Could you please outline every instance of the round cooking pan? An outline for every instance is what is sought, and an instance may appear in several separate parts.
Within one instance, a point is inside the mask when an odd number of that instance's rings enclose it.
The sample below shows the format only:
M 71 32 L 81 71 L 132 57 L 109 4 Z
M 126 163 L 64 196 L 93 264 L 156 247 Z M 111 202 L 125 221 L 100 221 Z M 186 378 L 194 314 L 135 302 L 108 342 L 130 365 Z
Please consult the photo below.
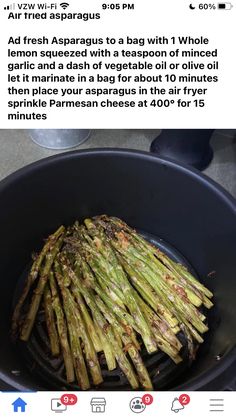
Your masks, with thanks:
M 171 384 L 161 386 L 165 389 L 211 390 L 233 389 L 236 372 L 236 304 L 236 266 L 235 262 L 236 246 L 236 204 L 234 199 L 219 186 L 198 172 L 179 165 L 171 161 L 160 159 L 151 154 L 134 151 L 109 149 L 70 152 L 45 159 L 28 166 L 11 175 L 0 183 L 0 294 L 1 298 L 0 313 L 0 377 L 2 389 L 56 389 L 34 371 L 28 371 L 26 361 L 17 347 L 12 344 L 9 335 L 11 312 L 19 279 L 29 264 L 32 251 L 37 251 L 42 245 L 44 239 L 61 224 L 70 225 L 74 220 L 104 213 L 122 218 L 130 225 L 147 234 L 162 240 L 191 267 L 202 282 L 214 292 L 214 308 L 210 310 L 208 321 L 210 332 L 205 336 L 195 362 Z

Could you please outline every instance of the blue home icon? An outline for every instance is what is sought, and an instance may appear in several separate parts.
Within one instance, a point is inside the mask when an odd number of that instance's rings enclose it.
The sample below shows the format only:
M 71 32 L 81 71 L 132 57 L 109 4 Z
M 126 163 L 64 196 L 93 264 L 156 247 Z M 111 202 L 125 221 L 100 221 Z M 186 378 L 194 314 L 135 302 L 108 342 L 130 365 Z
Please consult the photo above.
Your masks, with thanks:
M 27 404 L 24 400 L 19 397 L 19 398 L 15 400 L 12 404 L 13 408 L 13 411 L 17 413 L 18 412 L 25 412 L 25 409 Z

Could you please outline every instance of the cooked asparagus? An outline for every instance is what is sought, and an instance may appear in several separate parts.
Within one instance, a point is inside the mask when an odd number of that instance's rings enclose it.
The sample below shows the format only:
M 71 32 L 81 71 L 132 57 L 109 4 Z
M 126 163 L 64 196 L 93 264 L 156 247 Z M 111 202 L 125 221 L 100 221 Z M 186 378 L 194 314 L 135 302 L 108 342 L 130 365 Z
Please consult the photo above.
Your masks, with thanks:
M 45 317 L 48 333 L 52 355 L 57 357 L 60 353 L 59 340 L 55 322 L 54 313 L 52 305 L 52 298 L 50 289 L 48 285 L 48 283 L 45 288 L 44 295 L 44 307 Z
M 67 381 L 71 384 L 76 378 L 81 389 L 85 390 L 102 383 L 103 379 L 99 362 L 100 352 L 104 353 L 108 370 L 113 370 L 119 366 L 125 375 L 132 389 L 142 388 L 152 390 L 152 383 L 142 357 L 144 347 L 149 354 L 161 349 L 176 363 L 181 362 L 182 346 L 178 334 L 179 330 L 185 335 L 190 359 L 194 359 L 197 345 L 203 342 L 203 335 L 208 329 L 206 318 L 201 309 L 202 305 L 208 309 L 212 307 L 212 293 L 193 276 L 186 267 L 174 261 L 162 251 L 147 241 L 123 221 L 114 217 L 98 216 L 85 219 L 83 224 L 75 222 L 73 226 L 66 229 L 62 226 L 48 238 L 42 250 L 33 262 L 24 290 L 15 308 L 12 319 L 12 336 L 20 335 L 20 340 L 27 341 L 30 337 L 39 308 L 43 306 L 52 356 L 58 356 L 61 350 L 63 356 Z
M 23 305 L 30 291 L 32 286 L 37 278 L 42 264 L 46 256 L 55 242 L 60 236 L 64 231 L 64 227 L 60 226 L 56 232 L 49 236 L 43 248 L 34 261 L 31 268 L 23 290 L 18 302 L 15 307 L 12 318 L 12 326 L 11 330 L 13 339 L 15 338 L 19 328 L 19 323 L 21 311 Z
M 152 390 L 152 384 L 146 368 L 143 362 L 138 350 L 127 333 L 125 329 L 112 312 L 108 310 L 103 302 L 100 297 L 96 296 L 96 303 L 103 313 L 108 322 L 113 325 L 115 329 L 121 338 L 124 344 L 126 349 L 128 352 L 133 363 L 136 368 L 140 383 L 144 389 L 148 390 Z
M 67 380 L 69 383 L 73 382 L 75 378 L 74 374 L 74 370 L 73 361 L 72 355 L 68 340 L 68 334 L 67 327 L 64 314 L 59 297 L 57 287 L 54 276 L 53 272 L 50 272 L 49 279 L 50 286 L 52 297 L 52 306 L 55 312 L 58 333 L 62 350 L 65 367 Z M 77 336 L 73 336 L 73 340 L 78 340 Z
M 37 313 L 42 297 L 49 275 L 53 262 L 62 245 L 64 237 L 64 227 L 62 232 L 58 239 L 51 245 L 48 252 L 45 257 L 45 263 L 41 271 L 39 279 L 36 287 L 33 293 L 33 296 L 30 305 L 30 307 L 27 313 L 22 326 L 20 337 L 21 340 L 26 341 L 28 340 L 32 330 Z
M 54 266 L 57 271 L 58 275 L 57 276 L 58 282 L 61 289 L 66 314 L 68 313 L 67 320 L 68 324 L 73 321 L 76 326 L 75 330 L 80 338 L 81 338 L 84 345 L 84 349 L 85 355 L 87 362 L 92 378 L 94 385 L 100 384 L 103 380 L 100 367 L 95 349 L 94 344 L 89 333 L 87 329 L 81 313 L 69 289 L 64 286 L 63 280 L 63 276 L 59 272 L 59 266 Z M 66 272 L 63 269 L 63 274 Z M 56 261 L 55 265 L 58 263 Z M 78 302 L 78 295 L 77 300 Z

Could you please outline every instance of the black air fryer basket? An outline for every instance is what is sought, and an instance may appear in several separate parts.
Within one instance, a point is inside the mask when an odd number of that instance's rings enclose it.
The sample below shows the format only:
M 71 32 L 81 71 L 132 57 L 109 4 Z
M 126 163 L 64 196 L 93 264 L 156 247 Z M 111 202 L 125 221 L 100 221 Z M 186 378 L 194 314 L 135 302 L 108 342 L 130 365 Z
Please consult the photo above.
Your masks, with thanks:
M 0 293 L 1 297 L 0 320 L 0 377 L 2 389 L 30 390 L 35 389 L 64 390 L 66 385 L 62 360 L 50 357 L 43 316 L 40 312 L 29 344 L 13 344 L 9 335 L 11 311 L 27 272 L 32 252 L 38 250 L 47 236 L 61 224 L 70 225 L 74 220 L 104 213 L 122 218 L 152 242 L 163 249 L 177 261 L 184 262 L 214 294 L 214 308 L 208 312 L 209 329 L 193 363 L 189 362 L 186 343 L 183 336 L 179 336 L 183 343 L 183 362 L 177 366 L 161 351 L 151 356 L 144 353 L 142 355 L 156 389 L 217 390 L 236 389 L 236 308 L 235 304 L 236 294 L 236 204 L 233 198 L 220 187 L 198 172 L 146 153 L 124 150 L 103 149 L 61 154 L 30 165 L 10 176 L 0 183 L 0 239 L 1 243 L 0 262 Z M 122 390 L 129 389 L 126 379 L 119 369 L 108 373 L 101 355 L 104 383 L 99 390 Z M 76 385 L 67 386 L 68 389 L 79 390 Z

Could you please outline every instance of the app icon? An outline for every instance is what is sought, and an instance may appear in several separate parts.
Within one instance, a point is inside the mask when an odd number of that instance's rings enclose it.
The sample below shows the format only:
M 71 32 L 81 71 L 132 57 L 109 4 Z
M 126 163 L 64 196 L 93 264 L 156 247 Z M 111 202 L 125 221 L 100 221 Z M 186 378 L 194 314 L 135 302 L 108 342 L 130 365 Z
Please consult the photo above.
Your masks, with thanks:
M 184 409 L 184 405 L 182 405 L 177 397 L 172 401 L 172 405 L 171 410 L 172 411 L 176 413 L 177 413 L 181 410 Z
M 20 397 L 16 399 L 12 404 L 14 413 L 23 412 L 25 412 L 27 403 L 21 398 Z
M 171 411 L 177 413 L 181 410 L 183 410 L 186 405 L 189 404 L 190 400 L 190 399 L 189 395 L 185 394 L 181 394 L 178 399 L 176 396 L 172 402 Z
M 91 404 L 91 408 L 93 413 L 103 413 L 105 412 L 106 402 L 105 398 L 101 398 L 95 397 L 97 398 L 92 398 L 90 404 Z
M 210 401 L 209 405 L 210 409 L 209 408 L 210 412 L 224 412 L 224 399 L 216 398 L 218 399 L 212 399 L 208 400 Z
M 62 413 L 62 412 L 67 410 L 67 406 L 63 404 L 62 405 L 61 399 L 57 398 L 53 398 L 52 400 L 51 398 L 51 410 L 55 412 L 56 413 Z
M 145 410 L 146 406 L 143 401 L 141 397 L 134 397 L 130 402 L 130 408 L 132 412 L 137 413 L 141 413 Z

